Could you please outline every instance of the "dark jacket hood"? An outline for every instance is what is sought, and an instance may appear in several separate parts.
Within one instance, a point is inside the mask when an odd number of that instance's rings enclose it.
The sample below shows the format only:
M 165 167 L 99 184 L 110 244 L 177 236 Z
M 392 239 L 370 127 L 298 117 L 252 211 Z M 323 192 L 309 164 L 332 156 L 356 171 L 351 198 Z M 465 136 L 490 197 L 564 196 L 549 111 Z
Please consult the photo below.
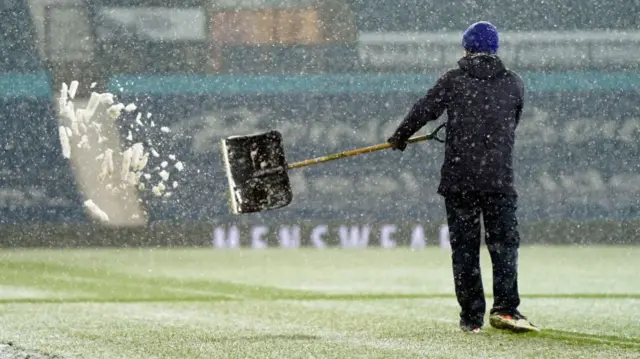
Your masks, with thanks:
M 506 69 L 503 63 L 499 57 L 495 55 L 485 54 L 475 54 L 463 57 L 458 62 L 459 67 L 465 72 L 474 77 L 484 79 L 492 78 L 503 73 Z

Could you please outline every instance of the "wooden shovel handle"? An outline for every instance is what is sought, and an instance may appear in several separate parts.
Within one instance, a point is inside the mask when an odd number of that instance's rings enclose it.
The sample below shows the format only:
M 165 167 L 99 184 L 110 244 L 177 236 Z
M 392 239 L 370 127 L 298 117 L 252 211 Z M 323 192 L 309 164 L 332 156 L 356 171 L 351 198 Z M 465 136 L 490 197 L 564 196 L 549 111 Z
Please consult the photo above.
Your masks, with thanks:
M 384 143 L 346 151 L 334 154 L 319 157 L 289 164 L 286 168 L 291 169 L 309 166 L 314 164 L 326 162 L 343 158 L 377 151 L 391 148 L 391 143 Z M 407 142 L 412 143 L 430 140 L 435 140 L 439 142 L 443 142 L 445 141 L 437 136 L 438 132 L 447 124 L 442 124 L 429 134 L 410 138 Z

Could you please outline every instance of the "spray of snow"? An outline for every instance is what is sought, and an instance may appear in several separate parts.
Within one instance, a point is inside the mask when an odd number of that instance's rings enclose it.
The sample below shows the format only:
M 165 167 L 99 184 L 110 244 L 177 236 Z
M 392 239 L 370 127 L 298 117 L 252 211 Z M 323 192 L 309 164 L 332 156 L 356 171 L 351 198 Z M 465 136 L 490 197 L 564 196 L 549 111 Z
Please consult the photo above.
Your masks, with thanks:
M 63 157 L 70 160 L 75 151 L 91 148 L 99 148 L 99 154 L 94 159 L 100 163 L 97 175 L 98 182 L 115 195 L 125 193 L 124 188 L 133 187 L 140 193 L 149 190 L 154 197 L 170 198 L 173 193 L 167 191 L 168 186 L 176 190 L 180 183 L 172 177 L 172 184 L 168 184 L 169 178 L 173 176 L 170 170 L 170 161 L 179 173 L 184 167 L 174 154 L 169 154 L 164 158 L 160 144 L 156 143 L 155 149 L 151 147 L 151 140 L 144 137 L 153 131 L 157 134 L 166 134 L 170 132 L 169 128 L 164 126 L 157 128 L 155 123 L 149 119 L 153 116 L 147 111 L 143 122 L 143 111 L 134 103 L 122 104 L 113 93 L 91 92 L 86 108 L 75 109 L 74 101 L 81 83 L 75 80 L 68 84 L 62 84 L 58 101 L 60 123 L 58 134 Z M 124 150 L 109 148 L 106 145 L 108 138 L 102 134 L 103 123 L 96 117 L 101 110 L 107 119 L 114 122 L 122 134 L 123 128 L 127 128 L 125 140 L 126 145 Z M 92 198 L 85 199 L 84 205 L 92 216 L 104 222 L 109 222 L 109 217 Z M 150 159 L 150 154 L 158 162 L 152 171 L 146 169 Z M 158 171 L 159 181 L 151 184 L 153 171 Z M 119 175 L 114 176 L 115 163 L 119 163 L 120 171 Z M 135 119 L 128 118 L 129 114 L 135 114 Z M 96 85 L 95 81 L 88 88 L 93 89 Z

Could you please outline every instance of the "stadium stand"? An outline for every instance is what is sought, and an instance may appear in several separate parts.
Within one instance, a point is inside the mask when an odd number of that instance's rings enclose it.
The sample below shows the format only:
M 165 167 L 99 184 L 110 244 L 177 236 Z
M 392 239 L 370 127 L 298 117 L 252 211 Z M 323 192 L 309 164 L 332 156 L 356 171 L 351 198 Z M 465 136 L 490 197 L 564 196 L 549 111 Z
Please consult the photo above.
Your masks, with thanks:
M 35 31 L 26 0 L 3 1 L 0 7 L 0 30 L 3 35 L 0 41 L 0 131 L 4 134 L 0 143 L 0 222 L 39 221 L 53 221 L 81 217 L 83 212 L 73 208 L 73 201 L 77 198 L 73 178 L 61 154 L 57 140 L 57 124 L 52 101 L 52 93 L 48 74 L 38 53 L 35 43 Z

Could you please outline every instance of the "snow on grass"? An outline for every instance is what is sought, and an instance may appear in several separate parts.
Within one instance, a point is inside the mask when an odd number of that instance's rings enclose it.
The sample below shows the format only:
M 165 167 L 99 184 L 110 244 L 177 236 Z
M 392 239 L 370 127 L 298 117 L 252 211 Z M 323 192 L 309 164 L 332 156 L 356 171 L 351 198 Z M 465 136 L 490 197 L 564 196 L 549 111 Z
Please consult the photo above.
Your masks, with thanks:
M 368 357 L 410 358 L 512 358 L 516 352 L 518 358 L 637 358 L 640 347 L 640 295 L 632 278 L 638 270 L 638 262 L 623 259 L 637 257 L 639 248 L 603 247 L 594 248 L 545 246 L 523 248 L 521 271 L 526 274 L 520 283 L 523 291 L 521 310 L 544 329 L 542 333 L 529 335 L 506 334 L 487 327 L 482 335 L 467 335 L 457 328 L 458 308 L 453 292 L 441 292 L 438 284 L 451 281 L 448 257 L 439 249 L 430 249 L 417 253 L 408 249 L 348 251 L 344 250 L 218 251 L 211 249 L 162 249 L 24 250 L 0 251 L 0 288 L 32 288 L 53 293 L 51 298 L 81 290 L 84 295 L 58 303 L 47 303 L 41 294 L 0 301 L 0 342 L 12 341 L 24 347 L 65 356 L 146 358 L 151 357 L 202 357 L 273 358 L 316 357 L 345 358 Z M 355 287 L 348 296 L 319 290 L 311 297 L 301 287 L 329 287 L 346 288 L 350 281 Z M 592 279 L 597 288 L 583 280 L 566 287 L 565 282 L 579 265 L 583 276 Z M 610 297 L 584 294 L 607 294 L 606 278 L 626 297 Z M 596 258 L 600 261 L 595 269 L 580 264 Z M 411 287 L 418 296 L 412 299 L 403 296 Z M 381 296 L 370 295 L 371 289 L 381 290 Z
M 572 324 L 577 317 L 563 314 L 565 325 L 575 331 L 551 331 L 538 335 L 512 335 L 487 328 L 483 334 L 470 336 L 457 329 L 455 302 L 443 300 L 322 301 L 322 306 L 309 305 L 317 302 L 250 300 L 177 303 L 78 303 L 42 305 L 34 304 L 6 304 L 7 313 L 0 315 L 0 323 L 5 329 L 0 335 L 0 340 L 16 338 L 19 345 L 63 355 L 140 358 L 167 357 L 295 358 L 301 357 L 344 358 L 369 357 L 409 358 L 512 358 L 515 351 L 519 358 L 593 358 L 600 357 L 635 358 L 640 344 L 623 337 L 583 333 L 581 324 Z M 606 322 L 594 331 L 615 331 L 622 328 L 611 322 Z M 590 322 L 592 329 L 601 319 L 600 315 Z
M 51 297 L 55 295 L 53 292 L 30 287 L 17 286 L 7 285 L 0 285 L 0 300 L 5 299 L 33 298 L 44 298 Z

